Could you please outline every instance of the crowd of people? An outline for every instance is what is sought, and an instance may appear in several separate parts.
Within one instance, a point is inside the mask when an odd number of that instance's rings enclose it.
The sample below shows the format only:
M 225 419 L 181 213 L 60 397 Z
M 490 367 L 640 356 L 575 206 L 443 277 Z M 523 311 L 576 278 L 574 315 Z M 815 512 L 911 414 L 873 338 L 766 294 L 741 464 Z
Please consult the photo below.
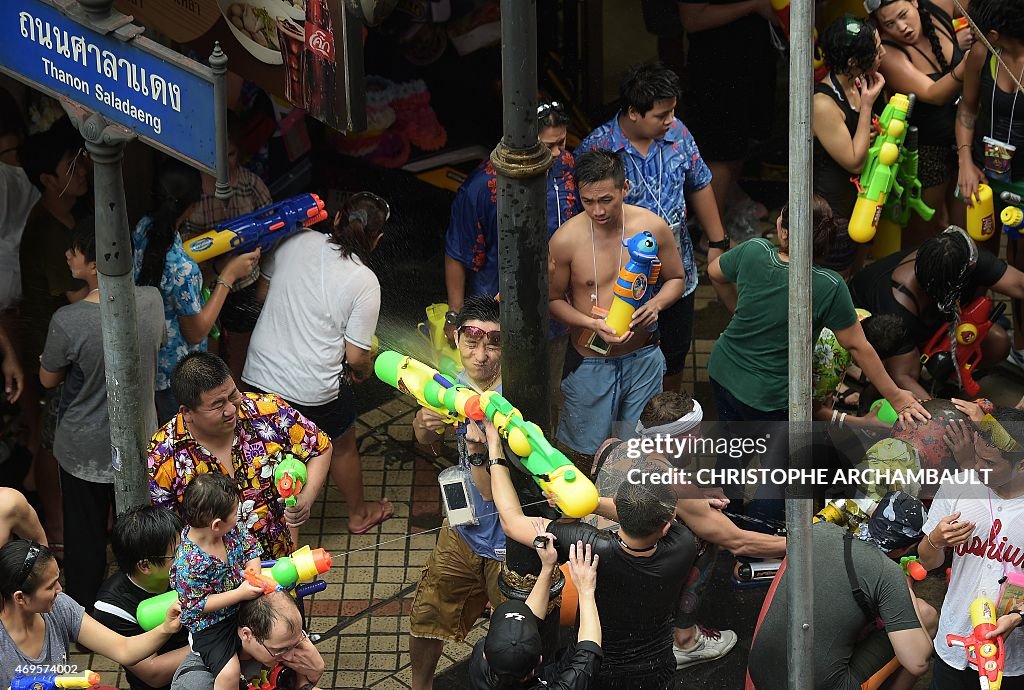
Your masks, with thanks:
M 263 181 L 240 165 L 238 123 L 230 124 L 232 201 L 217 201 L 213 179 L 169 158 L 157 167 L 151 211 L 133 228 L 133 259 L 151 503 L 112 518 L 114 499 L 95 224 L 88 211 L 89 166 L 82 140 L 67 119 L 27 138 L 15 109 L 1 108 L 0 354 L 7 402 L 19 404 L 42 521 L 19 491 L 0 490 L 0 689 L 24 668 L 65 663 L 73 642 L 122 664 L 131 688 L 229 689 L 277 664 L 291 669 L 297 689 L 316 686 L 326 666 L 303 627 L 301 603 L 285 591 L 268 593 L 242 576 L 246 568 L 291 554 L 329 477 L 346 500 L 349 534 L 367 534 L 395 515 L 389 498 L 366 498 L 355 431 L 358 385 L 371 376 L 382 291 L 370 258 L 385 236 L 391 206 L 369 191 L 348 194 L 325 227 L 298 232 L 264 255 L 258 250 L 197 263 L 186 249 L 191 238 L 219 221 L 263 207 L 272 199 Z M 416 444 L 436 455 L 451 437 L 459 462 L 444 473 L 465 488 L 466 505 L 447 514 L 415 589 L 409 616 L 411 679 L 413 690 L 430 690 L 446 641 L 463 641 L 488 606 L 492 624 L 468 661 L 472 688 L 667 688 L 679 670 L 730 654 L 740 636 L 698 622 L 699 604 L 713 586 L 719 551 L 748 559 L 784 559 L 787 539 L 769 529 L 785 517 L 781 485 L 660 483 L 658 473 L 692 466 L 685 442 L 701 438 L 705 407 L 680 385 L 693 338 L 699 258 L 729 320 L 706 365 L 721 440 L 716 469 L 787 467 L 790 208 L 784 204 L 770 233 L 738 243 L 730 238 L 729 208 L 751 148 L 771 132 L 779 19 L 767 0 L 706 3 L 679 0 L 678 14 L 688 37 L 688 103 L 675 72 L 659 63 L 633 67 L 622 78 L 618 112 L 569 150 L 567 105 L 547 100 L 537 110 L 538 139 L 551 153 L 547 192 L 552 438 L 601 491 L 594 520 L 572 521 L 524 514 L 507 443 L 491 421 L 458 423 L 422 406 L 411 423 Z M 845 433 L 873 440 L 931 424 L 965 482 L 940 485 L 928 505 L 903 485 L 885 493 L 858 530 L 823 522 L 811 529 L 816 557 L 832 564 L 813 582 L 816 617 L 814 687 L 857 688 L 888 666 L 898 666 L 887 687 L 908 689 L 931 668 L 933 689 L 978 687 L 978 674 L 945 637 L 972 633 L 971 603 L 984 593 L 1001 603 L 992 632 L 1006 647 L 1003 688 L 1024 688 L 1023 602 L 1004 597 L 1006 581 L 1024 570 L 1024 411 L 956 398 L 957 421 L 933 418 L 928 401 L 1006 363 L 1024 368 L 1024 253 L 1012 238 L 999 259 L 1000 234 L 983 244 L 963 229 L 982 183 L 1023 189 L 1024 167 L 1011 165 L 1023 134 L 1024 0 L 973 0 L 966 9 L 955 0 L 865 0 L 866 19 L 844 14 L 823 29 L 819 45 L 826 68 L 813 93 L 812 325 L 817 439 L 835 451 Z M 496 170 L 484 161 L 456 193 L 445 243 L 446 334 L 463 367 L 456 381 L 477 391 L 503 391 Z M 909 124 L 917 129 L 921 196 L 936 214 L 907 221 L 900 250 L 883 257 L 848 231 L 881 106 L 895 93 L 915 94 Z M 792 592 L 784 560 L 765 601 L 750 649 L 748 688 L 782 688 L 787 680 L 786 606 Z M 988 290 L 1011 298 L 1012 313 L 987 327 L 970 368 L 957 373 L 963 310 Z M 551 658 L 544 633 L 565 562 L 578 599 L 575 640 Z M 608 322 L 637 238 L 657 271 L 631 288 L 636 307 L 623 330 Z M 534 550 L 540 564 L 525 602 L 507 598 L 500 585 L 512 542 Z M 951 569 L 940 613 L 916 594 L 899 561 L 910 553 L 928 570 Z M 274 473 L 285 456 L 304 464 L 302 491 L 281 502 Z M 135 616 L 140 601 L 174 590 L 179 600 L 150 631 Z M 953 361 L 952 372 L 921 369 L 939 337 Z M 634 452 L 641 442 L 668 439 L 679 452 Z M 732 451 L 751 438 L 772 439 L 759 450 Z M 105 580 L 108 540 L 118 569 Z

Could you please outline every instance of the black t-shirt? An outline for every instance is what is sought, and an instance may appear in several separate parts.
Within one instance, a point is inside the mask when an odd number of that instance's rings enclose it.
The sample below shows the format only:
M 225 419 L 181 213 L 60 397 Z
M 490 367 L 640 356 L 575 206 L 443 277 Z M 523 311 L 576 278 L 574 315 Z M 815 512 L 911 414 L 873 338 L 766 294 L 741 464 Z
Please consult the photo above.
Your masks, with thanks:
M 140 602 L 155 595 L 142 589 L 131 581 L 123 571 L 118 571 L 104 582 L 97 595 L 93 618 L 110 629 L 124 636 L 135 636 L 145 632 L 139 625 L 135 617 L 136 610 Z M 172 636 L 165 645 L 158 650 L 158 655 L 167 653 L 188 646 L 188 631 L 183 626 L 180 631 Z M 166 690 L 170 688 L 170 684 L 155 688 L 145 683 L 132 673 L 126 669 L 125 675 L 132 690 Z
M 591 545 L 600 560 L 595 597 L 601 620 L 604 657 L 601 676 L 622 676 L 633 670 L 645 672 L 664 664 L 675 665 L 671 651 L 673 623 L 682 591 L 696 557 L 696 542 L 691 532 L 680 523 L 674 523 L 651 556 L 643 557 L 629 554 L 620 547 L 613 532 L 598 529 L 585 523 L 556 523 L 550 523 L 549 532 L 555 536 L 560 561 L 567 561 L 569 546 L 579 541 Z
M 540 690 L 546 688 L 558 690 L 587 690 L 599 671 L 603 654 L 601 647 L 591 641 L 584 641 L 568 652 L 559 660 L 544 667 L 539 676 L 524 682 L 520 690 Z M 483 651 L 485 640 L 479 640 L 474 647 L 469 667 L 470 690 L 491 690 L 496 687 L 497 679 L 491 674 Z
M 946 323 L 941 314 L 933 307 L 928 307 L 923 315 L 914 315 L 895 298 L 892 277 L 894 271 L 914 250 L 905 250 L 874 262 L 857 273 L 849 283 L 850 291 L 855 306 L 865 309 L 873 315 L 890 314 L 901 316 L 906 324 L 910 340 L 918 347 L 925 345 L 939 327 Z M 964 306 L 981 292 L 1001 280 L 1007 269 L 1007 263 L 984 249 L 979 249 L 978 261 L 968 278 L 960 300 Z

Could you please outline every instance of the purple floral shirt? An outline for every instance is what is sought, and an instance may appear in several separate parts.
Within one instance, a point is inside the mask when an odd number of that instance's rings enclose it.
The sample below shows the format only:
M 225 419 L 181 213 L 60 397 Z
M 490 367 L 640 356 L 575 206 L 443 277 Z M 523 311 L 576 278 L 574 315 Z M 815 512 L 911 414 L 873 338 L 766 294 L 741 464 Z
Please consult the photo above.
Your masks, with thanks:
M 233 590 L 242 582 L 242 575 L 246 565 L 251 559 L 260 559 L 260 547 L 251 533 L 238 523 L 223 537 L 227 558 L 226 563 L 204 551 L 189 539 L 190 527 L 184 528 L 170 573 L 170 584 L 177 591 L 181 609 L 181 623 L 193 633 L 198 632 L 234 615 L 239 607 L 234 605 L 210 612 L 203 611 L 208 596 Z
M 330 445 L 330 439 L 309 420 L 276 395 L 245 393 L 239 405 L 238 416 L 231 454 L 235 480 L 239 488 L 240 524 L 253 532 L 262 547 L 265 558 L 278 558 L 290 554 L 294 549 L 284 518 L 284 509 L 272 478 L 279 451 L 287 451 L 304 461 L 324 453 Z M 194 477 L 207 472 L 225 472 L 219 463 L 189 432 L 182 414 L 178 413 L 152 436 L 147 453 L 147 462 L 152 503 L 172 510 L 181 516 L 184 489 Z
M 687 210 L 685 194 L 701 190 L 711 182 L 711 172 L 703 160 L 694 139 L 683 123 L 677 117 L 663 139 L 655 140 L 644 157 L 635 149 L 622 131 L 616 116 L 590 133 L 580 144 L 574 152 L 577 159 L 586 151 L 600 149 L 621 152 L 630 189 L 625 199 L 625 203 L 643 207 L 662 217 L 669 225 L 676 239 L 684 267 L 685 285 L 683 296 L 688 295 L 696 289 L 699 280 L 691 241 L 687 229 Z

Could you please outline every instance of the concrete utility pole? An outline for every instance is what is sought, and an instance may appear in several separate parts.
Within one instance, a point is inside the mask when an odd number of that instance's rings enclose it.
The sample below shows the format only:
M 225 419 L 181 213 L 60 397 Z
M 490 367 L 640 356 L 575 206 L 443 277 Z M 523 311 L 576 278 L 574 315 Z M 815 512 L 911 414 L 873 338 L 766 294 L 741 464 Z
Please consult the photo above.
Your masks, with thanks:
M 790 11 L 790 92 L 789 165 L 790 251 L 789 274 L 789 435 L 791 466 L 806 469 L 811 468 L 811 391 L 812 355 L 811 313 L 812 299 L 811 269 L 812 259 L 812 93 L 813 89 L 812 38 L 814 7 L 812 0 L 792 0 Z M 808 488 L 792 486 L 787 490 L 786 510 L 788 574 L 790 592 L 813 593 L 813 566 L 811 532 L 813 505 Z M 790 689 L 797 690 L 812 687 L 814 662 L 813 645 L 813 596 L 789 597 L 788 665 Z
M 548 283 L 548 236 L 546 222 L 546 172 L 553 161 L 547 148 L 537 140 L 537 36 L 535 0 L 501 0 L 503 111 L 503 138 L 490 156 L 498 177 L 499 265 L 501 308 L 503 394 L 523 412 L 524 417 L 547 431 L 549 424 L 547 385 Z M 508 539 L 500 589 L 509 597 L 525 601 L 539 571 L 539 562 L 533 550 Z M 519 471 L 511 473 L 526 514 L 538 515 L 545 506 L 530 505 L 540 497 L 535 485 Z M 544 630 L 546 659 L 557 645 L 557 616 L 548 615 Z M 559 575 L 552 587 L 552 600 L 560 592 L 565 582 Z

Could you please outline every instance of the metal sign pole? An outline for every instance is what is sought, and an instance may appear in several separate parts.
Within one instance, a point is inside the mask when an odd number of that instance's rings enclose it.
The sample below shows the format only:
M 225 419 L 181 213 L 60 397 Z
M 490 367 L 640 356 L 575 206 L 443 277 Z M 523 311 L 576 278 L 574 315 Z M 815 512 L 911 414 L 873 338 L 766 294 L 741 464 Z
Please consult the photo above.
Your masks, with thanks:
M 812 0 L 791 0 L 790 77 L 789 182 L 790 234 L 789 290 L 789 437 L 791 466 L 808 470 L 811 466 L 811 409 L 812 335 L 811 331 L 812 197 L 811 155 L 812 133 L 812 28 L 814 9 Z M 790 486 L 786 503 L 788 577 L 789 584 L 789 638 L 788 653 L 789 687 L 794 690 L 813 687 L 813 570 L 811 528 L 813 509 L 812 500 L 802 488 Z
M 156 407 L 151 391 L 143 389 L 140 365 L 131 238 L 127 218 L 121 165 L 126 143 L 136 138 L 203 171 L 217 174 L 216 198 L 227 199 L 231 196 L 227 166 L 226 103 L 226 56 L 216 44 L 208 68 L 142 36 L 143 28 L 132 24 L 132 17 L 111 10 L 114 0 L 22 0 L 18 3 L 0 3 L 0 71 L 59 99 L 83 137 L 94 164 L 97 264 L 117 514 L 150 501 L 145 456 L 150 434 L 143 411 Z

